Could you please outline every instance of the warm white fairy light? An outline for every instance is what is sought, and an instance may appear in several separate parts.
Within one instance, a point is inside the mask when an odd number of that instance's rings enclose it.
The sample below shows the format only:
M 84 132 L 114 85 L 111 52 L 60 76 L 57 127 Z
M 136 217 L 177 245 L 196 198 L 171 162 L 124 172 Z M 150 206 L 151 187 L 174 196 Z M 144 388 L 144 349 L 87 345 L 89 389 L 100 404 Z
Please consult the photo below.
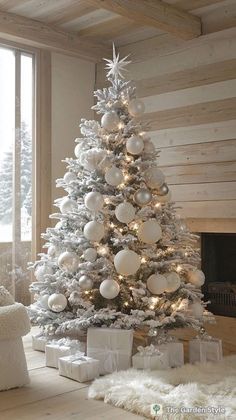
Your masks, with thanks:
M 110 227 L 113 228 L 115 227 L 114 223 L 110 223 Z
M 105 200 L 104 198 L 105 204 L 110 204 L 111 202 L 110 198 L 106 197 Z
M 118 125 L 119 130 L 120 129 L 124 128 L 124 123 L 122 122 L 121 121 Z
M 120 280 L 124 278 L 122 277 L 124 276 L 120 275 L 118 277 Z
M 182 266 L 180 265 L 178 265 L 176 269 L 176 270 L 179 274 L 182 270 Z
M 161 204 L 161 202 L 160 204 L 159 202 L 155 204 L 156 209 L 157 208 L 160 208 Z
M 87 291 L 83 292 L 87 295 L 89 294 L 89 291 L 85 290 Z
M 139 226 L 138 223 L 136 223 L 133 225 L 133 229 L 136 230 L 140 227 Z
M 144 257 L 141 258 L 141 263 L 146 263 L 147 261 L 148 260 Z
M 133 159 L 131 156 L 127 155 L 126 156 L 125 158 L 127 162 L 131 162 Z
M 122 233 L 124 230 L 125 229 L 121 228 L 118 230 Z
M 127 174 L 125 174 L 124 177 L 125 181 L 128 181 L 130 178 L 131 177 Z
M 108 250 L 107 249 L 105 246 L 100 246 L 98 249 L 98 253 L 102 256 L 108 255 L 107 254 Z
M 126 307 L 130 304 L 127 302 L 128 301 L 124 302 L 124 306 L 126 306 Z

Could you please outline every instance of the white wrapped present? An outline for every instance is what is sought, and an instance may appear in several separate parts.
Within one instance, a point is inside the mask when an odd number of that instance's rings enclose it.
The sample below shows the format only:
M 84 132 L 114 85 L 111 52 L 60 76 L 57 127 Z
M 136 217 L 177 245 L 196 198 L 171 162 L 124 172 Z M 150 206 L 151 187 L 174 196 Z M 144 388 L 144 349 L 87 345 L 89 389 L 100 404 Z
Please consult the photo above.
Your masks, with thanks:
M 189 341 L 189 361 L 190 363 L 201 362 L 214 361 L 218 361 L 222 360 L 223 355 L 222 350 L 222 341 L 219 339 L 213 338 L 209 336 L 205 335 L 205 337 L 199 338 L 201 337 L 197 337 L 194 339 Z
M 169 359 L 169 366 L 172 367 L 179 367 L 183 365 L 184 365 L 184 348 L 182 343 L 178 341 L 176 337 L 169 336 L 165 331 L 159 331 L 154 337 L 153 343 L 160 351 L 161 352 L 166 352 L 166 348 L 167 348 Z
M 100 374 L 105 374 L 120 370 L 124 370 L 128 369 L 131 365 L 131 360 L 133 340 L 133 330 L 127 330 L 107 328 L 89 328 L 87 334 L 87 356 L 91 357 L 100 361 Z
M 40 334 L 34 335 L 32 335 L 32 346 L 33 350 L 42 351 L 40 352 L 45 352 L 45 347 L 48 341 L 48 340 L 41 332 Z
M 92 358 L 85 356 L 81 353 L 59 358 L 59 375 L 64 376 L 79 382 L 86 382 L 94 379 L 99 376 L 99 370 L 100 362 Z
M 46 364 L 46 366 L 51 367 L 58 368 L 58 359 L 61 357 L 68 356 L 76 353 L 77 352 L 82 352 L 84 355 L 85 347 L 85 343 L 81 342 L 77 340 L 72 340 L 68 338 L 63 338 L 59 340 L 54 340 L 45 346 Z
M 132 357 L 132 364 L 134 368 L 139 369 L 148 369 L 152 370 L 161 369 L 167 369 L 170 367 L 169 364 L 169 359 L 167 347 L 164 352 L 160 352 L 158 348 L 151 344 L 150 346 L 144 347 L 140 346 L 136 349 L 138 349 L 138 353 L 137 353 L 133 356 Z

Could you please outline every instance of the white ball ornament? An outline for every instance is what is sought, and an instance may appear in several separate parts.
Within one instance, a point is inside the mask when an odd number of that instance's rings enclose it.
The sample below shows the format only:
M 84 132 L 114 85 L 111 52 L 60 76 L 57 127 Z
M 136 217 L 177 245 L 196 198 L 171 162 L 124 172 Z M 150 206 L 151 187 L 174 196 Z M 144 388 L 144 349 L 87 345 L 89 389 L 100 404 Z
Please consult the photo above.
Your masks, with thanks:
M 122 222 L 120 223 L 125 223 L 127 224 L 131 222 L 134 219 L 135 215 L 135 209 L 131 203 L 126 202 L 118 205 L 115 210 L 115 215 L 118 221 Z
M 96 260 L 97 256 L 97 251 L 93 248 L 87 248 L 84 252 L 83 254 L 85 261 L 92 262 L 94 262 Z
M 188 272 L 187 277 L 189 282 L 197 287 L 201 287 L 204 283 L 205 281 L 205 277 L 204 273 L 200 270 L 196 270 Z
M 61 203 L 60 205 L 60 209 L 61 213 L 67 213 L 73 211 L 75 211 L 77 208 L 77 203 L 73 200 L 69 198 L 64 198 Z
M 137 99 L 133 99 L 129 102 L 128 106 L 128 110 L 130 114 L 134 117 L 138 117 L 142 115 L 143 114 L 145 110 L 145 106 L 143 102 L 141 100 Z
M 85 202 L 85 206 L 91 211 L 96 212 L 100 211 L 103 207 L 104 203 L 104 200 L 102 194 L 98 192 L 88 192 L 90 193 L 86 194 L 84 201 Z
M 203 315 L 204 309 L 200 302 L 195 302 L 189 305 L 190 312 L 191 310 L 192 315 L 198 319 L 201 319 Z
M 147 287 L 151 293 L 156 294 L 162 294 L 165 290 L 167 286 L 167 281 L 164 275 L 158 274 L 152 274 L 147 280 Z
M 109 111 L 104 114 L 101 119 L 101 126 L 106 130 L 110 132 L 116 131 L 118 130 L 118 126 L 120 121 L 118 116 L 116 112 L 114 111 Z
M 72 181 L 76 180 L 77 178 L 76 174 L 73 172 L 67 172 L 65 173 L 63 178 L 66 183 L 70 183 Z
M 91 241 L 95 241 L 99 242 L 104 236 L 105 232 L 104 225 L 98 222 L 94 221 L 89 221 L 84 227 L 84 235 L 86 238 L 87 239 Z
M 123 172 L 120 169 L 113 165 L 106 171 L 105 175 L 105 179 L 108 184 L 112 186 L 117 186 L 121 184 L 124 180 Z
M 146 183 L 148 187 L 153 188 L 159 188 L 164 183 L 165 179 L 163 172 L 156 167 L 151 167 L 145 171 L 144 174 L 144 178 Z
M 79 279 L 79 285 L 82 290 L 88 290 L 92 289 L 93 285 L 93 280 L 89 277 L 86 275 L 82 275 Z
M 78 257 L 76 253 L 72 252 L 64 251 L 58 258 L 58 264 L 61 270 L 66 271 L 64 272 L 72 273 L 76 271 L 78 267 L 79 261 Z
M 41 307 L 45 309 L 49 309 L 48 305 L 48 301 L 49 295 L 47 294 L 45 295 L 43 295 L 38 298 L 38 301 Z
M 180 278 L 178 274 L 174 272 L 173 272 L 171 273 L 170 273 L 165 276 L 167 281 L 167 286 L 165 290 L 169 293 L 175 292 L 180 286 L 181 282 Z
M 100 285 L 99 291 L 102 296 L 107 299 L 114 299 L 119 294 L 120 288 L 119 284 L 114 280 L 109 279 L 105 279 Z
M 152 194 L 148 189 L 144 188 L 140 188 L 139 191 L 138 189 L 134 195 L 134 199 L 135 203 L 141 207 L 146 205 L 149 204 L 152 200 Z
M 169 189 L 166 183 L 165 183 L 159 187 L 158 191 L 158 195 L 160 196 L 164 196 L 168 194 L 169 190 Z
M 133 155 L 140 155 L 142 152 L 144 147 L 144 143 L 141 137 L 135 136 L 133 136 L 129 138 L 126 143 L 126 148 L 127 152 Z
M 162 231 L 160 226 L 158 222 L 154 220 L 150 220 L 141 224 L 141 225 L 138 230 L 138 236 L 139 240 L 147 244 L 153 244 L 160 240 L 162 236 Z
M 57 251 L 57 247 L 54 245 L 50 245 L 48 248 L 47 253 L 50 257 L 54 257 L 56 255 Z
M 40 265 L 36 268 L 35 273 L 34 273 L 37 280 L 38 281 L 43 281 L 45 275 L 52 275 L 53 273 L 53 269 L 50 265 L 46 264 L 42 264 L 44 265 Z
M 75 156 L 79 159 L 81 155 L 81 153 L 85 151 L 85 149 L 89 149 L 88 148 L 87 142 L 83 141 L 82 141 L 76 145 L 74 151 Z
M 58 293 L 55 293 L 48 297 L 48 306 L 53 312 L 57 312 L 57 313 L 61 312 L 65 309 L 67 305 L 67 301 L 66 297 L 62 294 Z
M 126 276 L 130 275 L 134 275 L 138 270 L 140 268 L 141 262 L 140 257 L 134 251 L 130 250 L 121 250 L 115 255 L 114 262 L 115 267 L 117 272 L 122 275 Z

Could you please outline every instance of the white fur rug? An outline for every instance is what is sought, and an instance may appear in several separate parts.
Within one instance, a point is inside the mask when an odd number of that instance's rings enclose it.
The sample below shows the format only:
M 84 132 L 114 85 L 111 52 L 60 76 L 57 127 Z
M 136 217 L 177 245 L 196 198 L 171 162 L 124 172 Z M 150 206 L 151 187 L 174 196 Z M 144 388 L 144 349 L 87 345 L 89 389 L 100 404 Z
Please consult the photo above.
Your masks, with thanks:
M 214 363 L 210 362 L 203 364 L 199 363 L 195 365 L 187 364 L 179 368 L 171 369 L 163 371 L 143 371 L 132 369 L 126 371 L 116 372 L 97 379 L 93 383 L 89 389 L 89 398 L 100 399 L 107 403 L 120 407 L 148 418 L 154 418 L 151 414 L 151 405 L 156 403 L 162 405 L 163 415 L 155 417 L 164 420 L 187 420 L 200 419 L 209 420 L 236 419 L 236 356 L 229 356 L 224 358 L 221 362 Z M 182 407 L 190 408 L 197 407 L 212 407 L 225 410 L 225 413 L 210 413 L 198 414 L 182 412 Z M 170 412 L 168 407 L 173 407 L 172 413 Z

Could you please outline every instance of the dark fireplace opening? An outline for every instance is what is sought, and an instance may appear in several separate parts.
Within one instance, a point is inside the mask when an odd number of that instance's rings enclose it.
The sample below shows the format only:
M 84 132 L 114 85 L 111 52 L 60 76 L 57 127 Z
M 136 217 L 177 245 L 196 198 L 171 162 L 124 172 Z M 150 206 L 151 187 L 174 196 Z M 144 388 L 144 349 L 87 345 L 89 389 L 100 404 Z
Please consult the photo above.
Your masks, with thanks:
M 206 280 L 202 290 L 204 294 L 205 300 L 209 300 L 212 302 L 208 305 L 208 309 L 216 315 L 219 315 L 236 317 L 236 234 L 206 233 L 201 234 L 201 246 L 202 268 L 206 276 Z

